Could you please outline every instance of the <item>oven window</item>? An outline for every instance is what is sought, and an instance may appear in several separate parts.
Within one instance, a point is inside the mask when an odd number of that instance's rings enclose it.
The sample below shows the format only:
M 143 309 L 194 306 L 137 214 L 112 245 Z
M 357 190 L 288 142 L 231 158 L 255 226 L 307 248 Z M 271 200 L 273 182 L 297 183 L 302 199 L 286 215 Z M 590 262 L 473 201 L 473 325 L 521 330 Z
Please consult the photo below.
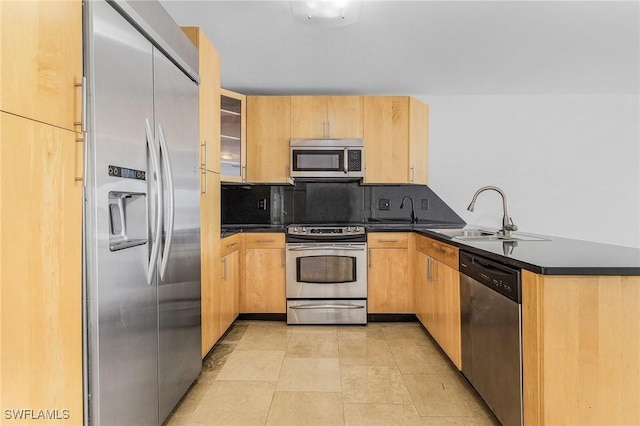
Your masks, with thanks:
M 307 256 L 297 258 L 296 273 L 298 282 L 330 284 L 335 283 L 347 283 L 356 281 L 356 257 L 323 255 L 325 256 Z
M 333 151 L 329 150 L 294 150 L 293 155 L 294 164 L 293 167 L 294 171 L 342 171 L 342 165 L 344 161 L 344 151 L 342 150 Z

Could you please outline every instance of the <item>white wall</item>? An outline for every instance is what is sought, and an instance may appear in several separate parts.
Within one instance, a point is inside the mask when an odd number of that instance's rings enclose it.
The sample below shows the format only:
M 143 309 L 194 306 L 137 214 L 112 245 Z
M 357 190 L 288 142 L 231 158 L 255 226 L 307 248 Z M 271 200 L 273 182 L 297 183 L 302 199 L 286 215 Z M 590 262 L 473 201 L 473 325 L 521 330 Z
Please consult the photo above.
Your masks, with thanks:
M 531 95 L 479 96 L 426 96 L 416 96 L 430 105 L 430 131 L 429 186 L 469 224 L 500 227 L 502 217 L 501 197 L 496 192 L 485 192 L 479 196 L 474 213 L 465 210 L 477 188 L 486 185 L 495 185 L 506 191 L 510 215 L 522 231 L 635 247 L 640 247 L 640 146 L 639 101 L 637 95 Z

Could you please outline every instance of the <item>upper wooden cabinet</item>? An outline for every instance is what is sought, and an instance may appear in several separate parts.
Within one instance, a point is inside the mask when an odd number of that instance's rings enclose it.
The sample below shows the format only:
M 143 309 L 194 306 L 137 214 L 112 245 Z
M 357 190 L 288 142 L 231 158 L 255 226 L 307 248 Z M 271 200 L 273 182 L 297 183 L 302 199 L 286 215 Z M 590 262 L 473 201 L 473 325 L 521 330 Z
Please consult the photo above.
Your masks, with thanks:
M 291 138 L 363 138 L 363 97 L 359 96 L 291 96 Z
M 221 180 L 224 182 L 247 182 L 247 169 L 246 130 L 246 96 L 229 90 L 221 89 L 221 100 L 220 119 L 221 127 L 220 140 Z
M 364 100 L 365 177 L 364 182 L 368 184 L 406 183 L 411 184 L 428 184 L 428 105 L 410 97 L 402 96 L 366 96 Z
M 291 183 L 289 161 L 289 146 L 291 135 L 291 96 L 247 96 L 247 181 L 254 183 Z
M 218 140 L 220 133 L 220 104 L 221 100 L 220 77 L 220 57 L 217 51 L 200 28 L 196 27 L 182 27 L 183 31 L 198 49 L 199 55 L 199 73 L 200 77 L 199 94 L 199 118 L 201 153 L 201 169 L 220 173 L 220 144 Z
M 78 0 L 66 1 L 0 1 L 0 110 L 66 129 L 80 131 L 79 124 L 81 117 L 82 89 L 74 85 L 82 83 L 82 2 Z

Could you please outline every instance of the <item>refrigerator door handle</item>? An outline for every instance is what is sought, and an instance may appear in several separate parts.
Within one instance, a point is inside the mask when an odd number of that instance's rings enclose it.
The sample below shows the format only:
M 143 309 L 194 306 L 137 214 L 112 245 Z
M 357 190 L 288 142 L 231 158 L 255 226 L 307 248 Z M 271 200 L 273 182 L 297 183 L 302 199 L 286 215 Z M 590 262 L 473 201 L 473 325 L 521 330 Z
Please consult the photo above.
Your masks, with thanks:
M 163 281 L 167 265 L 172 244 L 172 240 L 174 228 L 175 214 L 175 199 L 173 177 L 173 172 L 171 166 L 167 145 L 163 130 L 161 125 L 159 125 L 159 137 L 161 156 L 163 163 L 164 171 L 166 172 L 168 197 L 168 222 L 166 232 L 166 236 L 163 253 L 162 254 L 160 272 L 160 277 Z
M 160 174 L 158 155 L 158 149 L 156 145 L 155 140 L 152 135 L 151 127 L 148 119 L 145 119 L 145 131 L 151 164 L 153 169 L 152 180 L 155 176 L 156 184 L 156 209 L 155 238 L 151 238 L 152 244 L 152 248 L 146 277 L 148 285 L 152 285 L 154 281 L 154 276 L 160 247 L 159 240 L 162 229 L 162 215 L 163 211 L 162 198 L 162 184 Z

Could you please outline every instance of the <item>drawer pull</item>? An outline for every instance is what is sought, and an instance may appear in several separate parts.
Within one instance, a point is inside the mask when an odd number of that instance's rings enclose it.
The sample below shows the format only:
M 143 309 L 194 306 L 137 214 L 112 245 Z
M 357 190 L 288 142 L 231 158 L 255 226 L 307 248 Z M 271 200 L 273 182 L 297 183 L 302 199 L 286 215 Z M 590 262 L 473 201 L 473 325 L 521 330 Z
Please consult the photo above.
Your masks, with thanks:
M 225 246 L 228 248 L 230 248 L 235 246 L 239 243 L 234 243 L 236 242 L 228 244 Z
M 255 241 L 257 242 L 255 243 L 272 243 L 276 241 L 273 239 L 260 239 Z
M 396 243 L 400 241 L 397 239 L 378 239 L 377 241 L 381 243 Z

